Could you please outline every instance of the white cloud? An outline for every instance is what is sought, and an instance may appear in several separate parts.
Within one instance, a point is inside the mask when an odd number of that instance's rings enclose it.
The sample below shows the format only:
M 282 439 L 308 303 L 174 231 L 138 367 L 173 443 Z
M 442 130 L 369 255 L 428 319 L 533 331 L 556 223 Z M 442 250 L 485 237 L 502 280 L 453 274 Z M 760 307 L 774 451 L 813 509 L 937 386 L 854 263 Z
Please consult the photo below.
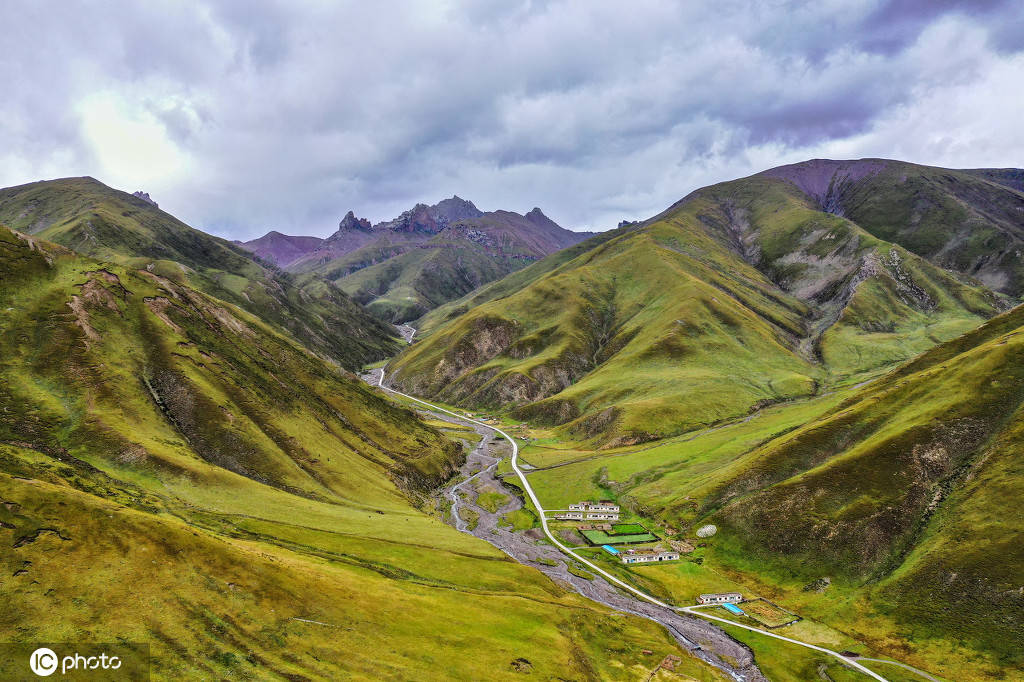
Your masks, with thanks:
M 375 220 L 390 218 L 417 201 L 432 201 L 456 193 L 487 207 L 526 211 L 536 205 L 568 227 L 608 228 L 621 219 L 651 216 L 698 186 L 813 156 L 881 156 L 954 166 L 1014 165 L 1024 152 L 1011 112 L 1020 111 L 1024 65 L 1004 27 L 1015 20 L 1013 2 L 965 5 L 971 12 L 940 3 L 830 2 L 775 4 L 733 1 L 709 5 L 642 0 L 627 5 L 609 0 L 482 4 L 452 0 L 445 2 L 348 3 L 64 4 L 59 16 L 32 2 L 0 5 L 0 23 L 15 27 L 1 59 L 4 98 L 0 98 L 0 185 L 56 176 L 89 174 L 126 190 L 146 189 L 167 209 L 197 226 L 234 237 L 251 237 L 270 229 L 326 235 L 349 207 Z

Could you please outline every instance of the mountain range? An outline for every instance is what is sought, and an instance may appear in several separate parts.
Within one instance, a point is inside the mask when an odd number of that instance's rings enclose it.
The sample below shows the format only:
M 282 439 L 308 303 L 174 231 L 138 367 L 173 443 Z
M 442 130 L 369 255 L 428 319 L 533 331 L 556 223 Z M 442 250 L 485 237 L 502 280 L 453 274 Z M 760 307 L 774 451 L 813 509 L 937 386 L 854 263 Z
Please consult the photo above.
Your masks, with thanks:
M 392 220 L 373 225 L 349 211 L 340 222 L 337 231 L 325 239 L 286 236 L 275 232 L 239 245 L 293 273 L 312 273 L 331 281 L 382 319 L 397 323 L 412 321 L 434 308 L 592 235 L 560 228 L 536 207 L 525 215 L 507 211 L 482 212 L 471 202 L 455 196 L 430 206 L 421 203 Z
M 1024 195 L 968 173 L 876 160 L 854 162 L 813 161 L 698 190 L 654 218 L 600 236 L 440 308 L 424 318 L 419 342 L 393 362 L 395 383 L 413 392 L 460 404 L 494 408 L 513 404 L 515 416 L 559 427 L 562 434 L 618 445 L 668 436 L 743 415 L 760 406 L 804 396 L 900 362 L 971 329 L 1008 306 L 1017 293 L 1018 235 L 1024 220 Z M 988 244 L 999 257 L 986 255 L 974 244 Z
M 1024 170 L 944 169 L 885 159 L 816 159 L 695 190 L 654 217 L 596 234 L 565 231 L 541 213 L 484 212 L 457 196 L 375 225 L 348 212 L 328 239 L 271 233 L 242 245 L 209 235 L 172 217 L 144 193 L 126 194 L 88 177 L 46 181 L 0 190 L 0 540 L 11 549 L 0 556 L 1 628 L 14 641 L 150 641 L 158 677 L 355 678 L 385 677 L 651 679 L 652 652 L 681 652 L 675 639 L 653 621 L 604 607 L 448 523 L 469 449 L 488 445 L 472 429 L 412 410 L 352 375 L 369 365 L 404 392 L 517 423 L 520 459 L 542 506 L 551 511 L 586 498 L 615 500 L 626 516 L 690 552 L 677 563 L 626 568 L 598 547 L 589 556 L 638 589 L 677 604 L 725 587 L 770 599 L 802 614 L 786 632 L 831 648 L 863 647 L 951 679 L 1007 679 L 1024 667 L 1021 570 L 1022 414 L 1024 407 Z M 766 674 L 800 679 L 759 636 L 726 630 L 751 648 Z M 510 524 L 532 539 L 543 537 L 529 503 Z M 702 658 L 680 662 L 695 679 L 727 679 Z M 412 322 L 416 340 L 403 344 L 391 322 Z M 522 486 L 504 460 L 493 467 L 509 486 Z
M 145 642 L 151 678 L 364 679 L 415 677 L 482 679 L 521 668 L 543 677 L 630 678 L 644 671 L 643 651 L 676 652 L 675 640 L 650 620 L 622 614 L 577 595 L 485 543 L 440 521 L 431 493 L 465 460 L 464 433 L 446 429 L 391 401 L 307 348 L 273 321 L 274 309 L 255 307 L 265 318 L 190 285 L 216 281 L 247 291 L 279 281 L 251 263 L 244 282 L 227 276 L 245 257 L 215 238 L 202 238 L 89 180 L 36 187 L 84 206 L 80 216 L 49 227 L 44 193 L 35 193 L 35 229 L 102 255 L 97 260 L 50 241 L 0 226 L 0 544 L 1 632 L 8 641 Z M 217 259 L 204 269 L 124 255 L 127 244 L 167 256 L 182 237 Z M 21 680 L 27 669 L 23 659 L 3 657 L 0 677 Z M 361 346 L 344 349 L 358 357 Z

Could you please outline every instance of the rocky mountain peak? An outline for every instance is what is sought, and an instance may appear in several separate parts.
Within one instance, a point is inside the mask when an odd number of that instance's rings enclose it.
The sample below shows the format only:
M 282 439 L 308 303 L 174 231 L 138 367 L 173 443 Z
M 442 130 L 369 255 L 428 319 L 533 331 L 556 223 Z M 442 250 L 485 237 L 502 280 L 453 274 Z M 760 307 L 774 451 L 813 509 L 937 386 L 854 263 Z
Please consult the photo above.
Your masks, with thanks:
M 483 212 L 478 209 L 472 202 L 454 195 L 449 199 L 444 199 L 428 209 L 435 220 L 441 222 L 453 222 L 482 216 Z
M 133 196 L 146 202 L 150 204 L 155 207 L 158 207 L 158 204 L 150 196 L 147 192 L 141 191 L 137 191 L 132 193 L 132 197 Z
M 357 230 L 362 230 L 367 231 L 372 229 L 371 223 L 365 218 L 356 218 L 353 211 L 349 210 L 340 222 L 338 226 L 338 231 Z

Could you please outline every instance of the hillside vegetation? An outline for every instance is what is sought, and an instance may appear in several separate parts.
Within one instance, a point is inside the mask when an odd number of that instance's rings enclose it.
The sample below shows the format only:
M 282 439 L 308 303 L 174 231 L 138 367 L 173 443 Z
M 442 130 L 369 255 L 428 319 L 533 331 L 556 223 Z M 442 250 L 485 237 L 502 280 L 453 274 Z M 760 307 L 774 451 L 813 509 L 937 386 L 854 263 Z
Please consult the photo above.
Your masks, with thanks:
M 292 340 L 241 309 L 153 272 L 93 261 L 53 244 L 0 227 L 0 540 L 7 549 L 0 555 L 0 631 L 6 641 L 150 641 L 154 678 L 494 678 L 525 668 L 542 678 L 633 679 L 648 673 L 641 651 L 679 652 L 668 633 L 649 621 L 613 613 L 564 590 L 480 540 L 457 532 L 412 504 L 455 470 L 462 449 L 416 416 L 295 345 Z
M 393 381 L 409 390 L 459 404 L 496 408 L 513 405 L 513 416 L 560 427 L 561 436 L 613 446 L 661 438 L 748 413 L 759 406 L 818 393 L 822 388 L 877 372 L 977 326 L 1007 304 L 978 282 L 942 269 L 901 246 L 880 239 L 846 217 L 825 211 L 818 201 L 787 179 L 760 175 L 699 190 L 654 219 L 575 247 L 567 256 L 556 255 L 425 318 L 429 335 L 402 354 L 393 365 Z
M 12 228 L 67 247 L 91 257 L 149 271 L 175 282 L 183 283 L 238 306 L 289 333 L 303 345 L 349 369 L 386 357 L 398 348 L 392 329 L 349 299 L 340 289 L 320 279 L 300 288 L 292 283 L 291 276 L 252 259 L 249 252 L 234 244 L 192 228 L 143 199 L 110 188 L 91 178 L 71 178 L 35 183 L 0 190 L 0 221 Z

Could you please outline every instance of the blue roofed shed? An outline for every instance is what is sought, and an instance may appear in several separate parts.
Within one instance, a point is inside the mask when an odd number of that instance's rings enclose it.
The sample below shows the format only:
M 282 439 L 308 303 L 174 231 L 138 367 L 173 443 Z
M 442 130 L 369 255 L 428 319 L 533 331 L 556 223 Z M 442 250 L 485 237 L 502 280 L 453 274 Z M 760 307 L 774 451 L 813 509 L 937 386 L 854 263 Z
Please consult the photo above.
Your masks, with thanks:
M 733 604 L 729 603 L 725 603 L 720 605 L 728 611 L 736 615 L 744 615 L 744 611 L 738 607 Z
M 602 545 L 602 549 L 603 549 L 610 554 L 614 555 L 618 555 L 620 553 L 615 547 L 605 544 L 607 545 Z

